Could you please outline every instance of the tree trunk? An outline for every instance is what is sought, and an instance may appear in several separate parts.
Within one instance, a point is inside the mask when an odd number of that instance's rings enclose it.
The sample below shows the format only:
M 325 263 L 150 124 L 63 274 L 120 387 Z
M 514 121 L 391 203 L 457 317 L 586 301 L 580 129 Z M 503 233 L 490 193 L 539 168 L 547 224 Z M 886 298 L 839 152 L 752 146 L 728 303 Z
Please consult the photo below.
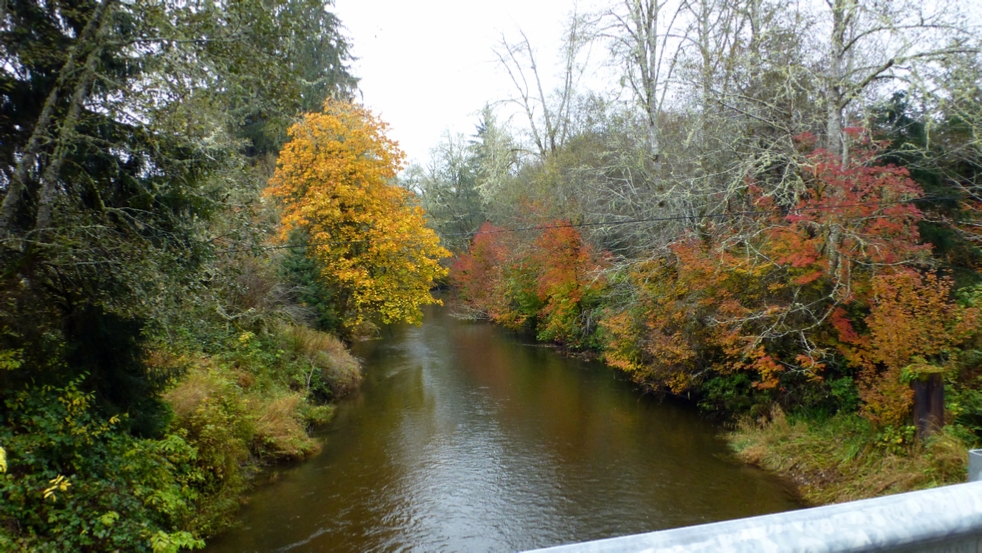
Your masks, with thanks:
M 68 112 L 62 123 L 56 143 L 56 149 L 42 175 L 35 229 L 45 229 L 51 225 L 53 205 L 56 199 L 58 178 L 62 164 L 69 149 L 69 143 L 75 131 L 83 104 L 88 94 L 89 87 L 93 82 L 98 64 L 98 60 L 102 50 L 101 45 L 96 44 L 88 55 L 82 74 L 75 86 Z M 96 38 L 100 38 L 101 32 Z
M 648 0 L 647 5 L 647 13 L 638 6 L 637 21 L 638 32 L 645 42 L 642 51 L 646 57 L 641 68 L 641 74 L 646 113 L 648 121 L 648 143 L 649 153 L 656 160 L 660 152 L 660 134 L 658 126 L 659 105 L 657 96 L 658 60 L 658 20 L 660 8 L 656 1 Z
M 7 193 L 0 208 L 0 238 L 6 237 L 11 232 L 14 221 L 24 199 L 27 188 L 28 175 L 36 161 L 44 138 L 50 127 L 61 89 L 65 87 L 69 79 L 74 74 L 78 51 L 91 42 L 101 28 L 106 13 L 114 0 L 104 0 L 96 8 L 75 44 L 69 50 L 66 61 L 59 73 L 55 83 L 45 102 L 23 153 L 15 168 Z
M 847 92 L 846 72 L 852 50 L 846 46 L 848 33 L 857 9 L 856 0 L 835 0 L 831 7 L 833 22 L 829 60 L 829 73 L 825 100 L 827 105 L 826 140 L 826 148 L 831 152 L 841 157 L 843 167 L 848 163 L 848 145 L 844 131 L 845 124 L 843 112 L 847 104 L 844 100 Z
M 933 373 L 914 380 L 911 384 L 914 394 L 913 406 L 914 418 L 918 439 L 922 440 L 929 437 L 945 426 L 944 410 L 944 385 L 941 373 Z

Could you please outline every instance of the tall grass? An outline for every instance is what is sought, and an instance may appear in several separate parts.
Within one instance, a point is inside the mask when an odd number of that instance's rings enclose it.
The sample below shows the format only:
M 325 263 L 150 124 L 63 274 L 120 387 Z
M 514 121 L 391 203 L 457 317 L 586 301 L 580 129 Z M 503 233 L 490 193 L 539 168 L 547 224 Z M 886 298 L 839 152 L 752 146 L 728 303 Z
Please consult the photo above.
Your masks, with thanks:
M 251 332 L 226 334 L 225 345 L 218 354 L 188 353 L 179 357 L 160 354 L 161 364 L 180 362 L 184 373 L 164 395 L 174 414 L 170 429 L 183 435 L 197 450 L 196 465 L 205 479 L 208 497 L 207 511 L 196 518 L 195 529 L 200 535 L 208 535 L 228 524 L 239 504 L 238 499 L 255 467 L 268 461 L 300 459 L 315 451 L 319 445 L 307 433 L 312 424 L 327 422 L 334 408 L 317 402 L 312 384 L 327 388 L 327 395 L 336 398 L 355 390 L 361 378 L 359 363 L 335 337 L 309 328 L 283 324 L 270 335 L 257 336 Z
M 798 484 L 802 499 L 811 504 L 829 504 L 922 489 L 965 481 L 967 466 L 967 446 L 948 429 L 922 443 L 905 440 L 873 427 L 868 421 L 856 415 L 841 414 L 830 418 L 789 417 L 777 408 L 767 421 L 744 420 L 728 437 L 738 456 L 745 461 L 790 477 Z
M 309 371 L 306 380 L 306 385 L 309 390 L 313 376 L 318 375 L 329 389 L 334 397 L 346 396 L 357 388 L 362 378 L 359 362 L 349 352 L 343 343 L 334 336 L 305 326 L 283 325 L 277 331 L 283 349 L 302 362 Z

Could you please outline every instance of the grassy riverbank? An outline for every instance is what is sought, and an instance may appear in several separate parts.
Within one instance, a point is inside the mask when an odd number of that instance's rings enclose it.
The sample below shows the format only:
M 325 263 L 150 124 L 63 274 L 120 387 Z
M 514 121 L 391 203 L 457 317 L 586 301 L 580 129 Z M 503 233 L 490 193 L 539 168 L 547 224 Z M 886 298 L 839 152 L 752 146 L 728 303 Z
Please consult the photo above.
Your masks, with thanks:
M 964 482 L 967 468 L 967 448 L 971 446 L 958 436 L 958 428 L 949 428 L 922 443 L 910 441 L 910 437 L 879 431 L 865 419 L 856 415 L 842 414 L 832 417 L 790 417 L 776 409 L 766 423 L 745 420 L 726 436 L 740 459 L 791 479 L 797 484 L 800 495 L 805 502 L 815 505 L 843 502 Z
M 162 396 L 174 413 L 170 431 L 179 433 L 196 449 L 199 462 L 211 479 L 208 497 L 188 525 L 197 535 L 206 536 L 216 533 L 231 523 L 251 476 L 263 466 L 280 461 L 300 460 L 317 451 L 320 445 L 307 434 L 312 426 L 327 422 L 333 414 L 332 401 L 353 391 L 361 380 L 359 363 L 339 340 L 332 335 L 303 326 L 281 324 L 272 331 L 261 335 L 246 332 L 226 338 L 225 348 L 212 354 L 198 352 L 191 359 L 186 373 Z
M 6 452 L 0 464 L 0 551 L 151 551 L 158 553 L 201 548 L 205 539 L 231 524 L 252 476 L 264 466 L 283 460 L 303 459 L 320 446 L 308 436 L 307 429 L 330 419 L 333 400 L 353 390 L 360 382 L 360 366 L 336 337 L 304 326 L 282 323 L 252 332 L 208 323 L 146 346 L 141 362 L 148 373 L 165 379 L 155 400 L 142 407 L 153 416 L 141 418 L 128 413 L 110 414 L 95 393 L 86 392 L 80 379 L 61 386 L 29 386 L 21 392 L 8 394 L 0 438 Z

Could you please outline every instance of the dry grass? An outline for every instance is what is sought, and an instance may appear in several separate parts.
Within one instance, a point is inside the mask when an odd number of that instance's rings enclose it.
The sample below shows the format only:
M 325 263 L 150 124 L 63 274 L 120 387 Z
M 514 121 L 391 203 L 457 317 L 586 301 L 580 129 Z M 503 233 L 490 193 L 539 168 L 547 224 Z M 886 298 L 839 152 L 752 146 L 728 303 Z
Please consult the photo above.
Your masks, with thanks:
M 334 412 L 332 406 L 307 402 L 314 391 L 339 396 L 354 390 L 361 381 L 360 365 L 341 341 L 330 335 L 300 326 L 283 323 L 276 326 L 263 319 L 259 337 L 250 332 L 218 334 L 215 338 L 227 340 L 226 347 L 209 356 L 201 352 L 171 353 L 165 343 L 147 353 L 148 364 L 162 380 L 173 384 L 163 396 L 174 413 L 169 430 L 182 436 L 198 451 L 194 463 L 204 478 L 203 486 L 209 498 L 208 512 L 198 517 L 197 529 L 205 533 L 226 525 L 239 504 L 238 500 L 256 466 L 266 461 L 304 458 L 317 450 L 318 442 L 310 438 L 307 431 L 310 425 L 326 423 Z M 260 267 L 249 266 L 239 274 L 240 295 L 234 297 L 235 314 L 228 314 L 228 320 L 245 321 L 247 315 L 262 318 L 267 301 L 275 300 L 275 290 L 268 286 Z M 272 325 L 275 329 L 272 340 L 268 332 Z M 317 388 L 311 388 L 311 376 L 317 383 Z
M 185 430 L 203 451 L 216 458 L 222 472 L 235 472 L 234 464 L 251 455 L 252 459 L 297 459 L 305 457 L 316 449 L 316 442 L 307 435 L 307 425 L 327 421 L 332 413 L 331 407 L 311 405 L 306 401 L 313 376 L 318 375 L 336 397 L 352 392 L 361 381 L 360 365 L 341 341 L 331 335 L 301 326 L 283 324 L 276 331 L 285 356 L 253 351 L 247 348 L 233 351 L 227 358 L 198 355 L 186 359 L 187 373 L 163 396 L 175 413 L 174 425 Z M 243 452 L 233 457 L 222 454 L 225 450 Z M 172 359 L 161 358 L 161 364 L 173 364 Z
M 950 433 L 942 432 L 924 444 L 888 447 L 879 442 L 877 433 L 868 422 L 856 416 L 843 415 L 823 420 L 789 420 L 781 411 L 775 411 L 768 422 L 745 422 L 727 437 L 742 460 L 792 478 L 798 484 L 801 497 L 810 504 L 836 503 L 963 482 L 966 474 L 967 454 L 965 445 Z
M 302 422 L 300 412 L 305 400 L 301 393 L 291 393 L 272 398 L 254 398 L 249 402 L 254 420 L 254 432 L 253 441 L 256 449 L 279 458 L 299 459 L 304 457 L 314 450 L 314 442 L 310 439 Z
M 305 457 L 315 449 L 315 442 L 307 436 L 304 412 L 307 406 L 303 393 L 285 390 L 271 393 L 267 388 L 252 389 L 242 385 L 246 374 L 241 371 L 213 366 L 207 359 L 201 359 L 186 376 L 163 396 L 175 413 L 175 424 L 188 430 L 193 434 L 200 428 L 223 426 L 226 431 L 219 439 L 238 441 L 248 444 L 250 452 L 256 457 L 297 459 Z M 239 447 L 230 442 L 227 447 Z
M 164 398 L 170 405 L 178 419 L 188 417 L 200 408 L 209 398 L 222 396 L 229 383 L 224 378 L 214 371 L 206 359 L 200 359 L 176 385 L 164 394 Z
M 319 370 L 322 377 L 336 398 L 353 392 L 360 384 L 362 376 L 359 362 L 348 351 L 343 342 L 332 335 L 303 326 L 285 325 L 279 329 L 278 334 L 285 348 L 299 359 L 303 359 L 310 367 L 311 371 Z

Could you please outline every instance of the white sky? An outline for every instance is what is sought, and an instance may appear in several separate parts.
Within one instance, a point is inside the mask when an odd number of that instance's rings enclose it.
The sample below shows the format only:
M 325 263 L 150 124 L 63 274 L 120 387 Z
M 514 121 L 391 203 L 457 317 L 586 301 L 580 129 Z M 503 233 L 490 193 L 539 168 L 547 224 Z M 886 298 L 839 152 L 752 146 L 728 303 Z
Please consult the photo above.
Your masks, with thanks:
M 437 144 L 445 131 L 474 134 L 478 113 L 485 103 L 503 100 L 515 96 L 514 86 L 496 60 L 492 49 L 499 43 L 502 32 L 514 42 L 520 28 L 524 30 L 535 50 L 547 93 L 554 88 L 558 71 L 556 60 L 564 24 L 575 7 L 581 13 L 596 12 L 599 7 L 611 7 L 617 0 L 335 0 L 334 11 L 344 26 L 356 59 L 351 70 L 359 79 L 364 104 L 390 125 L 390 137 L 398 141 L 410 161 L 427 162 L 431 148 Z M 595 68 L 584 77 L 584 85 L 595 90 L 617 88 L 611 78 Z M 980 10 L 982 0 L 953 0 L 974 14 Z M 513 120 L 517 127 L 525 127 L 525 120 Z M 515 110 L 499 110 L 499 118 Z M 593 52 L 594 62 L 603 53 Z
M 555 67 L 553 59 L 560 46 L 563 25 L 576 2 L 572 0 L 498 0 L 484 1 L 462 0 L 336 0 L 334 11 L 345 27 L 356 57 L 352 72 L 359 78 L 364 104 L 391 126 L 389 137 L 398 141 L 410 161 L 425 161 L 445 130 L 473 135 L 477 120 L 477 114 L 484 104 L 513 96 L 513 86 L 496 61 L 492 49 L 500 40 L 501 32 L 513 39 L 519 27 L 525 31 L 537 53 L 541 74 L 551 76 Z M 581 12 L 596 5 L 590 0 L 579 0 L 578 5 Z

